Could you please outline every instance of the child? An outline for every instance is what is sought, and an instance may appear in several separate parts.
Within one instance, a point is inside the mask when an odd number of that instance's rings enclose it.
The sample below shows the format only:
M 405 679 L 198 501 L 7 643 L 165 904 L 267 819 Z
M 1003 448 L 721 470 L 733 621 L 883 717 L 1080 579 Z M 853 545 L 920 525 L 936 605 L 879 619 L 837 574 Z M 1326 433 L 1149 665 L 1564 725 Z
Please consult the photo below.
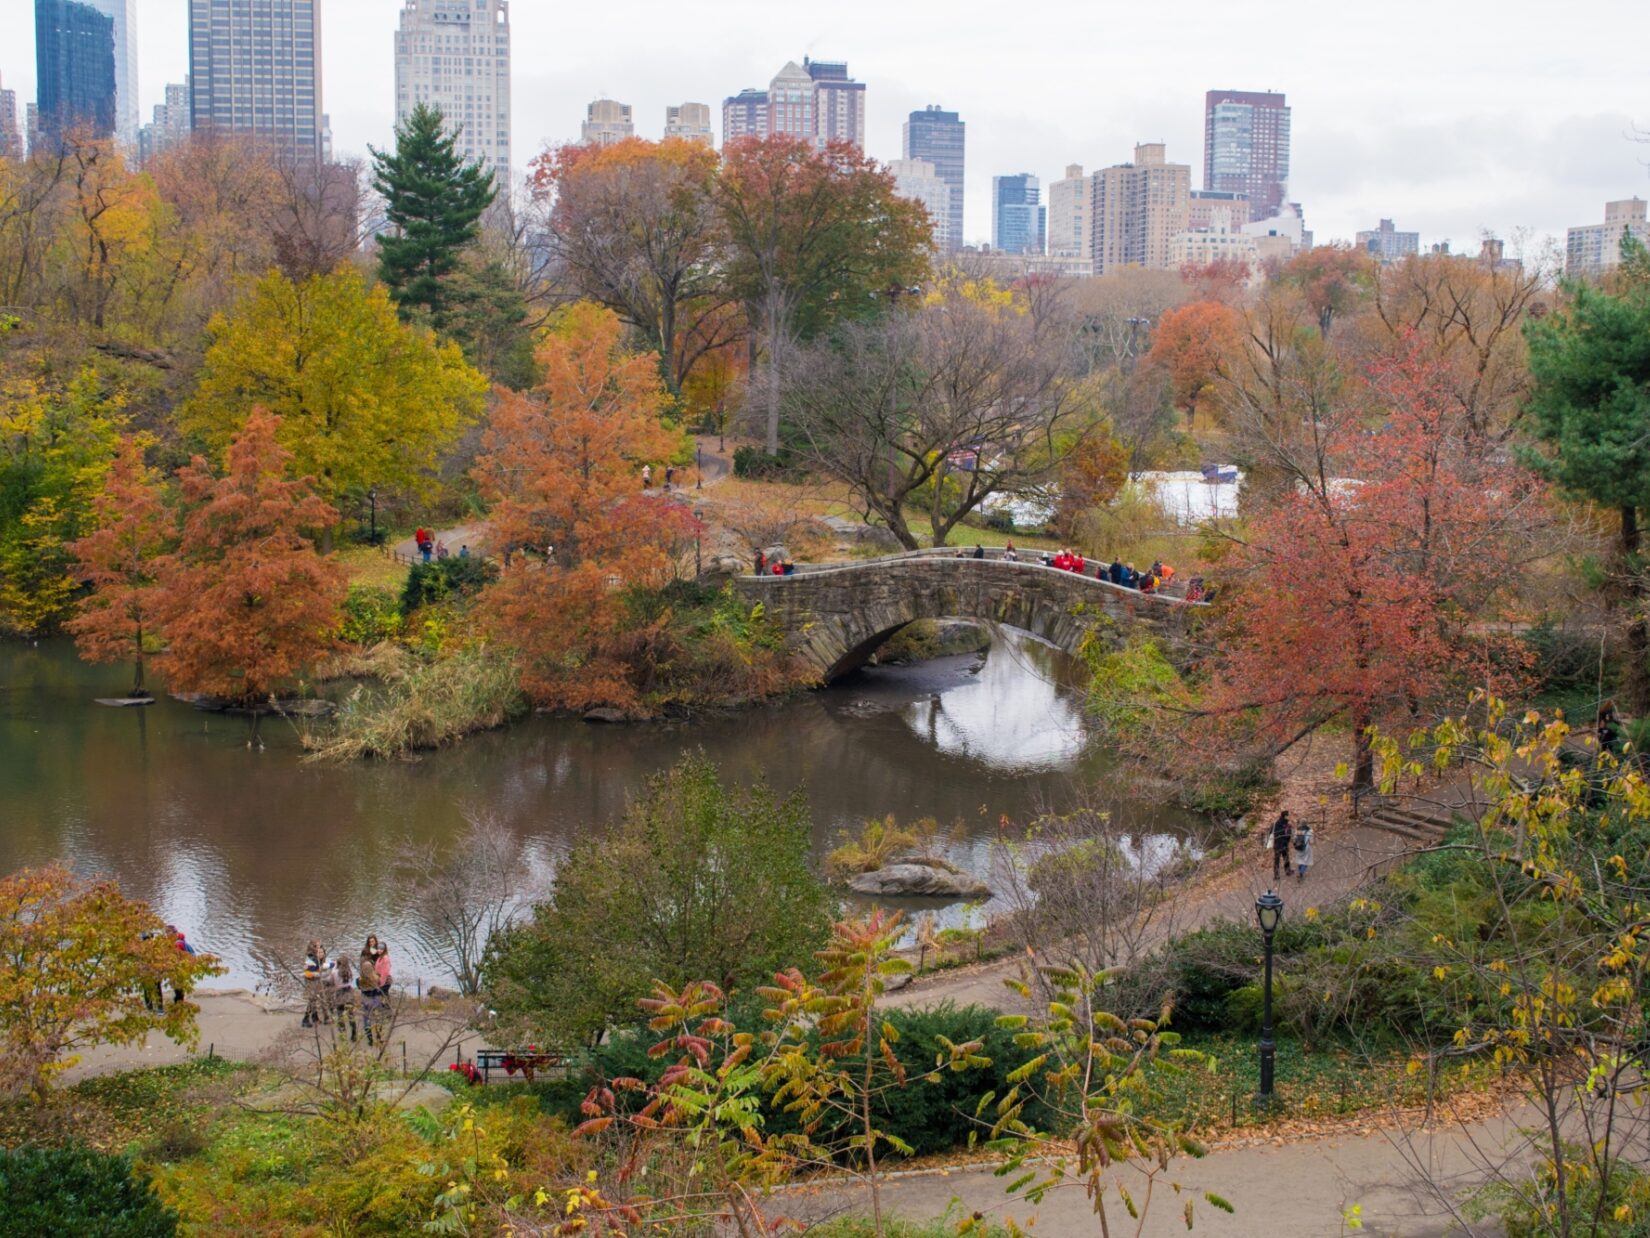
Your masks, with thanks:
M 1303 881 L 1313 861 L 1313 828 L 1304 822 L 1294 833 L 1293 842 L 1295 865 L 1298 880 Z

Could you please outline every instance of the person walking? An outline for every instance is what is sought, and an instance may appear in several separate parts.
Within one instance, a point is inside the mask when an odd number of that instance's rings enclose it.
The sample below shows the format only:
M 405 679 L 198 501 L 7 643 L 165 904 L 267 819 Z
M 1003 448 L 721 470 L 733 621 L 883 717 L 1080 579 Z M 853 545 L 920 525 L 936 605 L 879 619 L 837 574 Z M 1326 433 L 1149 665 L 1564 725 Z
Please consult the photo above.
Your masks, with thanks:
M 180 953 L 192 955 L 197 953 L 196 949 L 187 940 L 185 934 L 174 925 L 168 925 L 167 929 L 173 936 L 176 946 Z M 173 978 L 172 984 L 174 1004 L 181 1002 L 186 998 L 186 991 L 179 979 Z
M 322 989 L 327 980 L 327 955 L 325 949 L 317 942 L 312 940 L 308 945 L 304 962 L 303 979 L 305 995 L 305 1011 L 301 1026 L 307 1029 L 330 1020 L 328 995 Z
M 375 970 L 378 981 L 381 999 L 386 1000 L 390 997 L 393 980 L 392 969 L 387 944 L 380 943 L 378 949 Z
M 1288 811 L 1284 810 L 1272 826 L 1268 836 L 1272 852 L 1273 880 L 1278 880 L 1280 866 L 1284 877 L 1291 874 L 1290 849 L 1293 833 Z
M 359 957 L 357 967 L 357 986 L 360 992 L 362 1012 L 362 1025 L 368 1047 L 375 1044 L 375 1022 L 383 1003 L 376 970 L 377 958 L 380 947 L 376 934 L 369 934 Z
M 1314 831 L 1310 824 L 1304 822 L 1294 833 L 1292 846 L 1297 879 L 1302 882 L 1313 862 L 1313 841 Z
M 332 1003 L 335 1020 L 335 1034 L 341 1037 L 347 1024 L 350 1042 L 356 1042 L 358 1035 L 355 1014 L 356 997 L 350 963 L 347 958 L 340 958 L 332 974 Z
M 643 464 L 641 472 L 642 487 L 644 491 L 651 487 L 652 479 L 652 469 L 650 464 Z
M 675 468 L 674 465 L 667 464 L 665 471 L 665 477 L 664 488 L 668 491 L 672 489 L 673 485 Z

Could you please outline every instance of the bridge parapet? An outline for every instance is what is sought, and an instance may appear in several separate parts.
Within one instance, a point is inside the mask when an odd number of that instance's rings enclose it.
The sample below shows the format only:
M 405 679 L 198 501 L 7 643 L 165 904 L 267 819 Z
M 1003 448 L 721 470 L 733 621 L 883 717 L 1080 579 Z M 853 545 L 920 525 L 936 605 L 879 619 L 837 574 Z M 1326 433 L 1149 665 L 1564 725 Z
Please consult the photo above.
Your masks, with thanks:
M 998 555 L 977 559 L 941 549 L 846 562 L 798 566 L 794 576 L 735 577 L 736 586 L 749 603 L 758 603 L 787 630 L 796 652 L 815 666 L 826 682 L 861 665 L 893 633 L 916 619 L 970 619 L 1022 628 L 1076 656 L 1089 633 L 1096 632 L 1112 646 L 1122 646 L 1131 632 L 1143 628 L 1156 635 L 1174 638 L 1202 605 L 1167 595 L 1145 594 L 1102 580 L 1029 561 L 1005 561 Z

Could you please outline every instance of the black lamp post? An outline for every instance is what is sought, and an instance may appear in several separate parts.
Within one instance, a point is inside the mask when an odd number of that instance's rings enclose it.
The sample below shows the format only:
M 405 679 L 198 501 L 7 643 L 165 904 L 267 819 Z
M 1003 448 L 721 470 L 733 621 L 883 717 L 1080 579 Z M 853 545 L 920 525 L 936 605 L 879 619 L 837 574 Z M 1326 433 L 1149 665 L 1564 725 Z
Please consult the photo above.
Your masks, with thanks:
M 1273 937 L 1282 919 L 1283 901 L 1274 891 L 1269 890 L 1255 900 L 1256 916 L 1264 937 L 1264 961 L 1263 1022 L 1259 1051 L 1260 1084 L 1256 1102 L 1261 1107 L 1269 1106 L 1274 1100 L 1275 1045 L 1273 1039 L 1272 1007 Z
M 695 548 L 696 580 L 702 577 L 702 533 L 703 529 L 702 520 L 703 513 L 702 508 L 695 508 L 692 513 L 696 523 L 695 528 Z

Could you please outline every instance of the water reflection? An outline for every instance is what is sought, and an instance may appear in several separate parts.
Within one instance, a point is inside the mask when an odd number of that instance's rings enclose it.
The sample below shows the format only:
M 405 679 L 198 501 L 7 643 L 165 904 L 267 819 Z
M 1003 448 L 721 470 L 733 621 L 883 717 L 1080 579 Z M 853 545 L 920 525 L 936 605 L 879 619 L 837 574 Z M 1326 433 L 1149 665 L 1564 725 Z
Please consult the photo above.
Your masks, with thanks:
M 1084 740 L 1080 702 L 1063 656 L 1018 633 L 1004 632 L 986 659 L 946 659 L 916 667 L 871 669 L 839 685 L 775 706 L 673 726 L 601 727 L 563 719 L 539 719 L 469 740 L 419 761 L 326 766 L 301 763 L 298 737 L 288 726 L 265 724 L 266 751 L 249 751 L 244 720 L 206 715 L 166 699 L 147 709 L 108 709 L 90 703 L 120 681 L 121 669 L 84 666 L 65 643 L 0 646 L 0 872 L 61 858 L 83 872 L 111 875 L 230 964 L 228 983 L 253 986 L 275 959 L 292 959 L 311 935 L 352 948 L 371 930 L 391 940 L 406 975 L 437 976 L 435 964 L 412 953 L 403 861 L 410 849 L 450 844 L 469 813 L 487 813 L 525 839 L 532 869 L 547 876 L 572 843 L 613 821 L 644 782 L 691 748 L 701 748 L 734 783 L 764 779 L 781 792 L 804 784 L 812 811 L 816 855 L 871 816 L 932 817 L 962 826 L 953 858 L 987 877 L 998 822 L 1062 801 L 1072 780 L 1108 785 L 1109 757 Z M 1111 786 L 1110 799 L 1146 831 L 1184 830 L 1190 818 L 1131 800 L 1123 787 Z

